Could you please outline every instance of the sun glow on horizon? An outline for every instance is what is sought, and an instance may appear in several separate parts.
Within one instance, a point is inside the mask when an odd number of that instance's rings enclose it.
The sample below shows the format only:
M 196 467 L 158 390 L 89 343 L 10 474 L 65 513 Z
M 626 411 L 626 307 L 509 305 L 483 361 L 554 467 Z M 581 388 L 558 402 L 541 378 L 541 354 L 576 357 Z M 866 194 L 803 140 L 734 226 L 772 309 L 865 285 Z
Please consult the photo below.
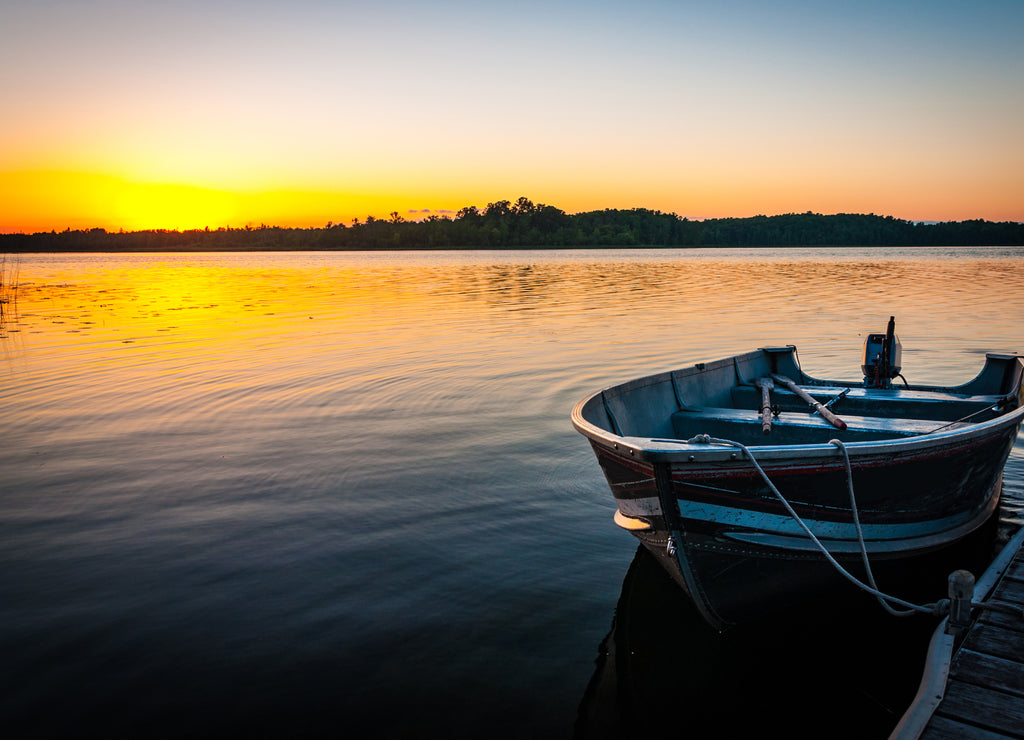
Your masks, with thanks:
M 451 218 L 464 206 L 486 207 L 489 202 L 523 197 L 573 213 L 606 209 L 649 208 L 695 220 L 790 213 L 869 213 L 913 221 L 959 221 L 980 218 L 992 221 L 1022 221 L 1012 189 L 1004 190 L 1000 202 L 989 202 L 986 214 L 979 215 L 970 204 L 949 199 L 941 216 L 935 217 L 934 199 L 925 191 L 898 187 L 862 187 L 859 192 L 824 187 L 804 198 L 794 197 L 794 191 L 775 192 L 768 186 L 732 185 L 709 178 L 708 188 L 635 187 L 629 201 L 603 183 L 547 183 L 541 198 L 530 188 L 489 186 L 483 199 L 454 185 L 434 191 L 356 194 L 341 191 L 289 189 L 241 192 L 182 184 L 134 182 L 112 176 L 62 172 L 0 173 L 0 233 L 27 233 L 102 228 L 109 232 L 158 230 L 181 231 L 266 225 L 287 228 L 319 228 L 329 223 L 346 224 L 372 216 L 384 220 L 394 213 L 407 220 L 418 220 L 432 215 Z M 689 204 L 688 210 L 678 207 L 679 202 Z
M 481 182 L 482 198 L 454 183 L 439 182 L 436 190 L 416 186 L 405 191 L 354 193 L 341 190 L 284 188 L 255 191 L 235 191 L 177 183 L 137 182 L 108 175 L 53 171 L 0 172 L 0 233 L 28 233 L 99 228 L 109 231 L 182 230 L 266 225 L 288 228 L 318 228 L 330 223 L 348 224 L 369 216 L 388 219 L 394 211 L 407 220 L 417 220 L 432 214 L 449 218 L 466 205 L 484 209 L 489 202 L 523 197 L 573 213 L 606 209 L 648 208 L 696 220 L 790 213 L 869 213 L 914 221 L 955 221 L 982 218 L 992 221 L 1022 221 L 1012 187 L 1001 191 L 999 198 L 991 198 L 984 215 L 972 210 L 972 203 L 947 199 L 941 215 L 935 216 L 934 204 L 943 200 L 925 188 L 907 188 L 899 181 L 847 190 L 821 182 L 817 191 L 800 197 L 796 182 L 782 192 L 768 184 L 740 184 L 709 176 L 706 188 L 691 187 L 660 179 L 646 186 L 633 184 L 629 201 L 605 182 L 548 181 L 542 189 Z
M 355 194 L 326 190 L 282 189 L 242 192 L 183 184 L 135 182 L 114 176 L 58 171 L 0 173 L 0 200 L 5 206 L 0 213 L 0 233 L 23 233 L 100 228 L 110 231 L 184 230 L 266 224 L 272 226 L 307 228 L 322 226 L 329 222 L 344 223 L 370 216 L 382 218 L 395 211 L 412 221 L 422 212 L 453 213 L 466 203 L 434 196 L 427 201 L 415 195 L 394 197 L 384 194 Z

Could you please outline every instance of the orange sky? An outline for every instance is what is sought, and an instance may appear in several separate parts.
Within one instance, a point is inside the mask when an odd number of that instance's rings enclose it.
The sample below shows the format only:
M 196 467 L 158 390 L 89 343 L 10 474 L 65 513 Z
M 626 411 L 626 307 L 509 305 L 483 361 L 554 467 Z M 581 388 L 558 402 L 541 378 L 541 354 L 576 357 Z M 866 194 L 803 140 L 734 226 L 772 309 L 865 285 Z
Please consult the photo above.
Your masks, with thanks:
M 630 2 L 490 4 L 448 0 L 423 5 L 409 1 L 261 3 L 98 0 L 87 4 L 49 0 L 0 10 L 0 233 L 73 228 L 178 229 L 257 224 L 312 226 L 398 212 L 408 219 L 523 196 L 570 211 L 645 206 L 693 218 L 813 211 L 874 213 L 915 220 L 1024 220 L 1023 46 L 1024 2 L 880 2 Z

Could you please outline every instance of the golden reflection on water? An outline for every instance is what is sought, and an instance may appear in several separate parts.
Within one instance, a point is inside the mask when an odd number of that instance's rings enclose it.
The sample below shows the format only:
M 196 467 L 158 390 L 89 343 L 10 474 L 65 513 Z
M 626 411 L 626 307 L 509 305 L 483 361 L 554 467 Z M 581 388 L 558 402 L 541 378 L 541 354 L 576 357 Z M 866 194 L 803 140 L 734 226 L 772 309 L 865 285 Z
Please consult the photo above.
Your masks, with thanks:
M 976 249 L 969 257 L 933 258 L 919 254 L 876 260 L 867 252 L 796 250 L 766 253 L 721 251 L 544 253 L 147 255 L 28 256 L 22 264 L 16 317 L 7 319 L 2 341 L 7 362 L 42 375 L 104 370 L 105 382 L 118 386 L 129 378 L 136 388 L 186 370 L 216 377 L 248 372 L 362 374 L 363 378 L 432 368 L 458 368 L 472 376 L 474 367 L 502 365 L 507 372 L 559 367 L 597 378 L 709 359 L 767 344 L 796 343 L 809 372 L 854 377 L 865 332 L 882 330 L 889 315 L 895 315 L 908 371 L 936 382 L 956 381 L 978 360 L 963 355 L 982 351 L 1022 349 L 1018 316 L 1024 315 L 1024 262 L 1017 253 L 993 258 Z

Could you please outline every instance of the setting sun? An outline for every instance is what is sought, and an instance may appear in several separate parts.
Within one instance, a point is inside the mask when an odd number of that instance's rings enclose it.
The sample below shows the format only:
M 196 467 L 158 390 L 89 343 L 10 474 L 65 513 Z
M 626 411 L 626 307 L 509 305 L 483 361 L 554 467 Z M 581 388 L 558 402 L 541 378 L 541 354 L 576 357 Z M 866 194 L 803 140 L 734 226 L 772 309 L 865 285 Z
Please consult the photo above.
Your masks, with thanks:
M 180 230 L 219 226 L 238 222 L 238 207 L 236 198 L 226 193 L 179 185 L 142 185 L 124 182 L 113 194 L 111 211 L 117 223 L 127 230 L 162 228 Z

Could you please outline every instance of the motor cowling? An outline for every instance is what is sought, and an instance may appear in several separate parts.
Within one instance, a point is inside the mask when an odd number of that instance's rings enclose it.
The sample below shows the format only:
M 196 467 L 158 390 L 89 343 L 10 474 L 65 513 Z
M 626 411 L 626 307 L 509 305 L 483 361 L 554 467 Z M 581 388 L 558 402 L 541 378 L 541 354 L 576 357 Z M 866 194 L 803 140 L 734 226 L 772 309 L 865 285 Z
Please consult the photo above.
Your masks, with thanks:
M 901 360 L 902 348 L 894 329 L 894 317 L 890 317 L 886 333 L 882 334 L 878 333 L 869 334 L 865 341 L 862 369 L 866 387 L 874 387 L 885 388 L 890 387 L 891 380 L 899 375 L 901 371 Z

